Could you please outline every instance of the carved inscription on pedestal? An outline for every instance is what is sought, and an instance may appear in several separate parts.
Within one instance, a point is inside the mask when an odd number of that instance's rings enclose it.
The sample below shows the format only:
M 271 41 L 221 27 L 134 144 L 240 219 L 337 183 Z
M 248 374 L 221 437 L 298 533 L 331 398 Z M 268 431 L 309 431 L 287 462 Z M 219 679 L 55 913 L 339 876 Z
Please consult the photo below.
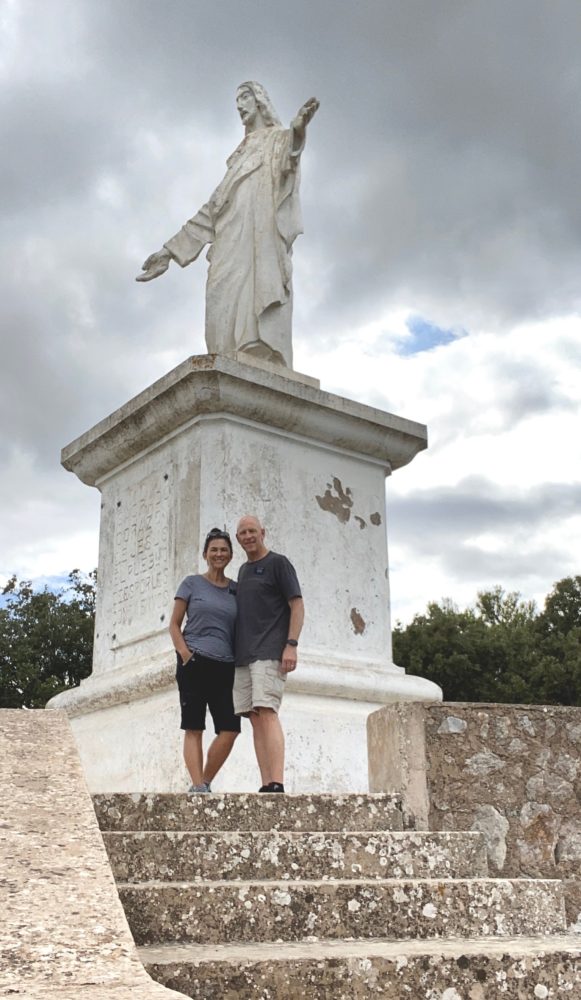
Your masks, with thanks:
M 160 626 L 161 615 L 166 614 L 172 579 L 172 558 L 173 544 L 171 528 L 170 491 L 172 477 L 167 474 L 154 473 L 126 489 L 117 501 L 115 516 L 113 599 L 114 645 L 157 630 Z

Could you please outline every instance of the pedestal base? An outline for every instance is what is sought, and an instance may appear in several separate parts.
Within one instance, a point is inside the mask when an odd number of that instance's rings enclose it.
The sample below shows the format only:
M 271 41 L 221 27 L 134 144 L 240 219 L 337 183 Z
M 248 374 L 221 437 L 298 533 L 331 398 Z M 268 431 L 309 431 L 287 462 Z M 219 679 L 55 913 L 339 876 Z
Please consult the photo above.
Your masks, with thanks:
M 190 783 L 182 758 L 182 738 L 177 690 L 173 684 L 165 684 L 144 697 L 107 705 L 102 692 L 96 692 L 95 710 L 91 712 L 90 680 L 80 690 L 82 701 L 71 691 L 60 697 L 58 707 L 68 710 L 90 792 L 184 792 Z M 368 790 L 366 728 L 367 717 L 385 703 L 336 696 L 299 693 L 288 683 L 280 715 L 286 739 L 285 787 L 288 792 L 364 792 Z M 243 720 L 241 733 L 228 760 L 213 785 L 214 791 L 258 791 L 260 779 L 253 748 L 250 722 Z M 385 686 L 386 701 L 440 701 L 439 688 L 425 680 L 403 674 L 393 675 Z M 207 747 L 214 735 L 210 716 L 204 742 Z

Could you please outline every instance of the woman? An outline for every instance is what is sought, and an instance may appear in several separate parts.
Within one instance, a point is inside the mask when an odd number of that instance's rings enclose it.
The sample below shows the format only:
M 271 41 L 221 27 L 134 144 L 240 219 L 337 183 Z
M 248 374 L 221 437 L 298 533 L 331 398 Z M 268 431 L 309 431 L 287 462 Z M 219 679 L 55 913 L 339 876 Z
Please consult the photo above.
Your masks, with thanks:
M 236 585 L 223 573 L 233 557 L 232 543 L 227 532 L 214 528 L 207 535 L 203 550 L 208 569 L 204 574 L 188 576 L 180 585 L 176 595 L 169 630 L 177 656 L 176 678 L 179 690 L 181 707 L 181 726 L 184 732 L 184 759 L 192 781 L 190 793 L 211 792 L 210 784 L 229 755 L 240 729 L 240 718 L 234 714 L 232 696 L 234 673 L 234 632 L 236 613 Z M 212 714 L 216 736 L 209 748 L 204 766 L 202 742 L 207 706 Z M 182 624 L 187 612 L 187 621 L 182 633 Z

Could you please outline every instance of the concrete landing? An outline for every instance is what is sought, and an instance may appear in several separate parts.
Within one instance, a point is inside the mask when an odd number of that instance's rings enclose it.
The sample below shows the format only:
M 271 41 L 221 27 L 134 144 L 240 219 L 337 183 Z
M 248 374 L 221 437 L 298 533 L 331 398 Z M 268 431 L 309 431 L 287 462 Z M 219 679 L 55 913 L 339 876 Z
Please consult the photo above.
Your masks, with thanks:
M 0 710 L 0 877 L 2 918 L 0 922 L 0 997 L 57 1000 L 147 1000 L 169 1000 L 183 996 L 152 981 L 139 960 L 116 889 L 67 718 L 64 712 Z

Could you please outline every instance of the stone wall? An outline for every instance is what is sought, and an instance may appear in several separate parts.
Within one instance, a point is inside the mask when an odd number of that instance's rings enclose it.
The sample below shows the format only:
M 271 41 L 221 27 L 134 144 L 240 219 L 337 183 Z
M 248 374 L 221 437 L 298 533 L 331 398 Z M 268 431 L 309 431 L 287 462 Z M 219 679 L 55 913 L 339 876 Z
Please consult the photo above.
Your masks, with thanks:
M 425 705 L 390 705 L 372 714 L 368 721 L 370 776 L 370 791 L 389 788 L 402 792 L 409 824 L 437 830 L 482 830 L 487 843 L 490 874 L 495 876 L 560 878 L 566 881 L 568 919 L 581 933 L 581 708 L 448 703 Z

